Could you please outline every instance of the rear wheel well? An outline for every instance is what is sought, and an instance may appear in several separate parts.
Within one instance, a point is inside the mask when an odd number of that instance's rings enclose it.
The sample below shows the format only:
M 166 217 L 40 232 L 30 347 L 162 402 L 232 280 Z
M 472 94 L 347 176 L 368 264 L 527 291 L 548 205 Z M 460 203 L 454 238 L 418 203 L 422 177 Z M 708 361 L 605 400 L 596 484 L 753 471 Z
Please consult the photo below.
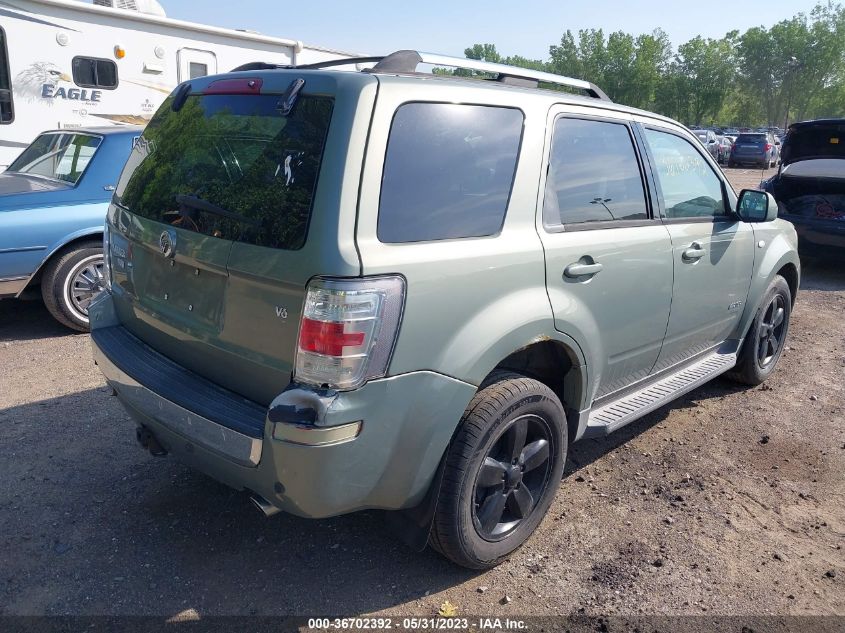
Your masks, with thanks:
M 799 278 L 797 268 L 794 264 L 790 263 L 786 264 L 779 270 L 777 274 L 783 277 L 786 281 L 789 287 L 791 296 L 791 301 L 794 306 L 796 300 L 799 283 Z
M 503 371 L 511 371 L 539 381 L 551 389 L 558 397 L 567 412 L 567 420 L 570 442 L 574 438 L 577 430 L 577 418 L 568 414 L 570 409 L 578 410 L 583 382 L 581 373 L 572 369 L 579 367 L 577 357 L 570 349 L 560 342 L 551 339 L 537 342 L 515 351 L 499 362 L 481 384 L 481 389 L 493 380 L 497 374 Z
M 26 289 L 29 289 L 36 285 L 40 284 L 43 273 L 49 262 L 69 251 L 80 247 L 84 243 L 102 241 L 103 237 L 103 233 L 93 233 L 78 237 L 70 241 L 58 248 L 52 253 L 40 264 L 38 269 L 32 277 L 27 285 Z

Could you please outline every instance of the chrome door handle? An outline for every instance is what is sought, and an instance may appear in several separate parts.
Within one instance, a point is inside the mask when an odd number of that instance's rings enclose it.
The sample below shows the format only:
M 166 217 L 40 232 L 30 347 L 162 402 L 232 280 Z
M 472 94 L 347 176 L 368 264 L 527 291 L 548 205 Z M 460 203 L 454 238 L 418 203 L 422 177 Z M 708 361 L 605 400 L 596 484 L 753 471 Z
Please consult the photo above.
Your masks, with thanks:
M 682 254 L 682 259 L 687 262 L 693 262 L 699 259 L 705 255 L 706 251 L 697 243 L 693 243 L 690 247 L 684 250 Z
M 600 272 L 603 268 L 602 264 L 598 263 L 594 263 L 590 264 L 578 262 L 573 262 L 564 269 L 564 275 L 571 278 L 575 278 L 590 275 L 594 275 Z

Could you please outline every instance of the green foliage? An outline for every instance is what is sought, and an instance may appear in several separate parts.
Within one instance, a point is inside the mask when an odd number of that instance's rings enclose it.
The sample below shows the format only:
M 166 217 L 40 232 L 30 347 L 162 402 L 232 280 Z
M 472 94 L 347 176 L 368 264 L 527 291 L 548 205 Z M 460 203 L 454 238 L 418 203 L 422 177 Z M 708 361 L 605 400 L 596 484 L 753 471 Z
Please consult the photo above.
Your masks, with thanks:
M 759 125 L 781 125 L 785 122 L 812 118 L 845 116 L 845 8 L 829 2 L 817 5 L 809 14 L 800 13 L 771 27 L 754 27 L 742 34 L 733 30 L 720 39 L 695 37 L 673 51 L 667 35 L 661 29 L 637 36 L 620 31 L 605 35 L 602 29 L 566 31 L 558 44 L 550 46 L 548 60 L 532 60 L 516 55 L 504 57 L 492 43 L 475 44 L 464 51 L 467 58 L 502 63 L 585 79 L 598 85 L 616 102 L 659 112 L 688 124 Z M 479 75 L 468 71 L 453 71 L 465 76 Z

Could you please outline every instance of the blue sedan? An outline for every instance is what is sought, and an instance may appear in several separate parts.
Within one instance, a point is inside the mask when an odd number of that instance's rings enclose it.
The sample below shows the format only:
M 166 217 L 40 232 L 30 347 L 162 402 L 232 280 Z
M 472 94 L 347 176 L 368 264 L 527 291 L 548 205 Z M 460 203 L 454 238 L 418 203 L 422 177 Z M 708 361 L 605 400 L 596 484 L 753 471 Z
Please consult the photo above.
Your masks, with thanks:
M 102 246 L 104 217 L 120 173 L 142 128 L 135 125 L 103 128 L 81 128 L 44 132 L 0 175 L 0 298 L 14 298 L 39 285 L 46 306 L 58 321 L 71 328 L 82 331 L 88 330 L 88 305 L 102 288 L 103 268 Z

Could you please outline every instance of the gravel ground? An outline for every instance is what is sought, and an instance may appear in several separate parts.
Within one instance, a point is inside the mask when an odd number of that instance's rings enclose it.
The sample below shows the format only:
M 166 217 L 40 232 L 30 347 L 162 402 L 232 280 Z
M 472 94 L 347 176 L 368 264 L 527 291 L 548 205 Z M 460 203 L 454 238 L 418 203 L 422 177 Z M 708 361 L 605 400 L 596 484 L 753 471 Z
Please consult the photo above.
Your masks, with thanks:
M 374 511 L 317 522 L 281 515 L 265 520 L 245 497 L 168 459 L 155 459 L 136 447 L 133 426 L 91 362 L 89 336 L 71 333 L 52 321 L 40 302 L 0 302 L 0 562 L 0 614 L 142 614 L 170 616 L 193 608 L 200 614 L 433 614 L 446 599 L 462 614 L 493 614 L 500 617 L 535 614 L 798 614 L 845 615 L 845 336 L 845 273 L 840 266 L 806 266 L 786 352 L 768 384 L 750 390 L 719 379 L 603 440 L 581 442 L 573 447 L 559 494 L 535 536 L 498 569 L 479 574 L 454 567 L 430 551 L 415 554 L 396 541 Z M 728 170 L 737 189 L 759 183 L 759 170 Z

